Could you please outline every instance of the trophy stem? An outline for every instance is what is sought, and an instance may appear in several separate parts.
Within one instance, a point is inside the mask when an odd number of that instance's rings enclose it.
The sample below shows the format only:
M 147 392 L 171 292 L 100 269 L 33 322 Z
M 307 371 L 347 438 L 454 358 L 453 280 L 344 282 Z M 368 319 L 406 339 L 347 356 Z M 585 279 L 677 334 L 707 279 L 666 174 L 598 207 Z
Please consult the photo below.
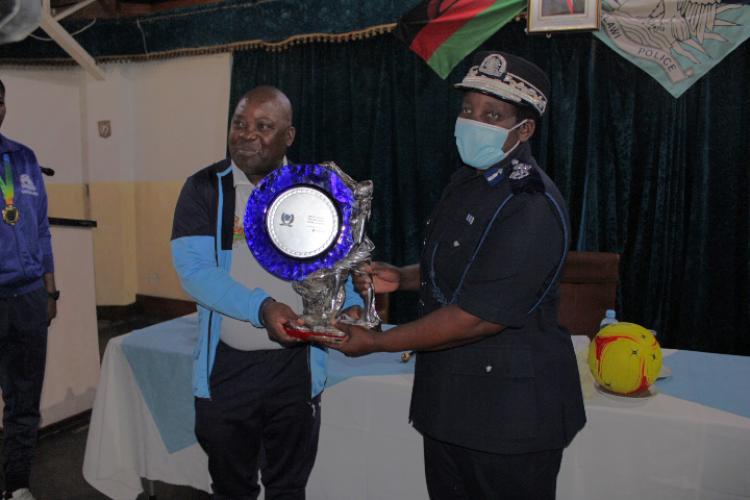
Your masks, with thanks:
M 362 314 L 359 320 L 350 320 L 342 319 L 343 322 L 360 326 L 370 329 L 373 329 L 382 323 L 375 306 L 375 294 L 373 285 L 370 283 L 364 294 L 364 301 Z M 351 274 L 367 274 L 356 268 L 351 269 Z
M 381 319 L 380 319 L 375 306 L 375 295 L 374 290 L 371 285 L 366 292 L 366 301 L 365 308 L 363 313 L 362 322 L 369 328 L 373 328 L 377 326 L 381 323 Z

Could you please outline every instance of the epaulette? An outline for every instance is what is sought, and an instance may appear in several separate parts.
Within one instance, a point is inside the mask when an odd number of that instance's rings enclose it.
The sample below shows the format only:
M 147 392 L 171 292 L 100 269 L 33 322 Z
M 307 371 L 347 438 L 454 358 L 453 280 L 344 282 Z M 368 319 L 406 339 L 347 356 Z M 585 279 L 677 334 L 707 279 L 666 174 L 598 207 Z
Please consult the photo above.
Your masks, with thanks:
M 511 189 L 514 194 L 524 193 L 542 193 L 546 190 L 541 176 L 537 169 L 528 163 L 524 163 L 514 159 L 511 163 L 512 170 L 508 176 Z

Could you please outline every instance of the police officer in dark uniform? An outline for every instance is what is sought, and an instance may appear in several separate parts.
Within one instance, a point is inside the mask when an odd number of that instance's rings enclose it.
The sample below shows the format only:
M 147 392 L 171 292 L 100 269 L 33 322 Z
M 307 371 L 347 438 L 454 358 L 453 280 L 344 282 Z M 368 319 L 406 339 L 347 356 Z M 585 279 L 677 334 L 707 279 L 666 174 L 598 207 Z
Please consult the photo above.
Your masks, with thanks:
M 569 223 L 564 200 L 554 184 L 535 162 L 528 143 L 547 105 L 550 81 L 540 68 L 521 58 L 499 52 L 483 52 L 458 87 L 465 93 L 455 130 L 456 142 L 462 161 L 429 220 L 420 264 L 400 268 L 377 262 L 369 268 L 376 291 L 420 290 L 420 319 L 380 334 L 351 325 L 339 325 L 348 335 L 341 345 L 329 344 L 353 356 L 379 351 L 417 351 L 410 419 L 423 436 L 427 485 L 431 499 L 503 499 L 540 500 L 553 499 L 563 450 L 586 422 L 575 355 L 569 335 L 557 322 L 559 279 L 569 241 Z

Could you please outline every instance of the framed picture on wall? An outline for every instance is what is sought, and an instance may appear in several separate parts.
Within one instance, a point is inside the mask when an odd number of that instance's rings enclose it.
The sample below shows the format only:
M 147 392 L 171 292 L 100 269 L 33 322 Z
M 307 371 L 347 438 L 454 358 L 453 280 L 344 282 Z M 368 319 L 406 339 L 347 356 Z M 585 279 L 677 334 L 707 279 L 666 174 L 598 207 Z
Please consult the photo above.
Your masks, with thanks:
M 527 15 L 528 33 L 546 33 L 564 31 L 595 31 L 599 29 L 601 9 L 601 0 L 529 0 Z

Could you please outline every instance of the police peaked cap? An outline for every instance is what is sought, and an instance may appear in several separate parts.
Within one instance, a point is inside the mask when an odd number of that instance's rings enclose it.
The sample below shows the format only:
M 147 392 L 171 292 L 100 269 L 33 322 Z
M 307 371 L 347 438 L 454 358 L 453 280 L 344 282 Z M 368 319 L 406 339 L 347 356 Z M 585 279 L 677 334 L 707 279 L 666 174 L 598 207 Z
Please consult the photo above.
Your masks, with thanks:
M 522 58 L 509 54 L 497 51 L 478 52 L 474 57 L 472 66 L 462 81 L 454 86 L 459 89 L 478 91 L 512 104 L 532 107 L 541 118 L 547 106 L 550 84 L 548 77 L 538 66 Z

